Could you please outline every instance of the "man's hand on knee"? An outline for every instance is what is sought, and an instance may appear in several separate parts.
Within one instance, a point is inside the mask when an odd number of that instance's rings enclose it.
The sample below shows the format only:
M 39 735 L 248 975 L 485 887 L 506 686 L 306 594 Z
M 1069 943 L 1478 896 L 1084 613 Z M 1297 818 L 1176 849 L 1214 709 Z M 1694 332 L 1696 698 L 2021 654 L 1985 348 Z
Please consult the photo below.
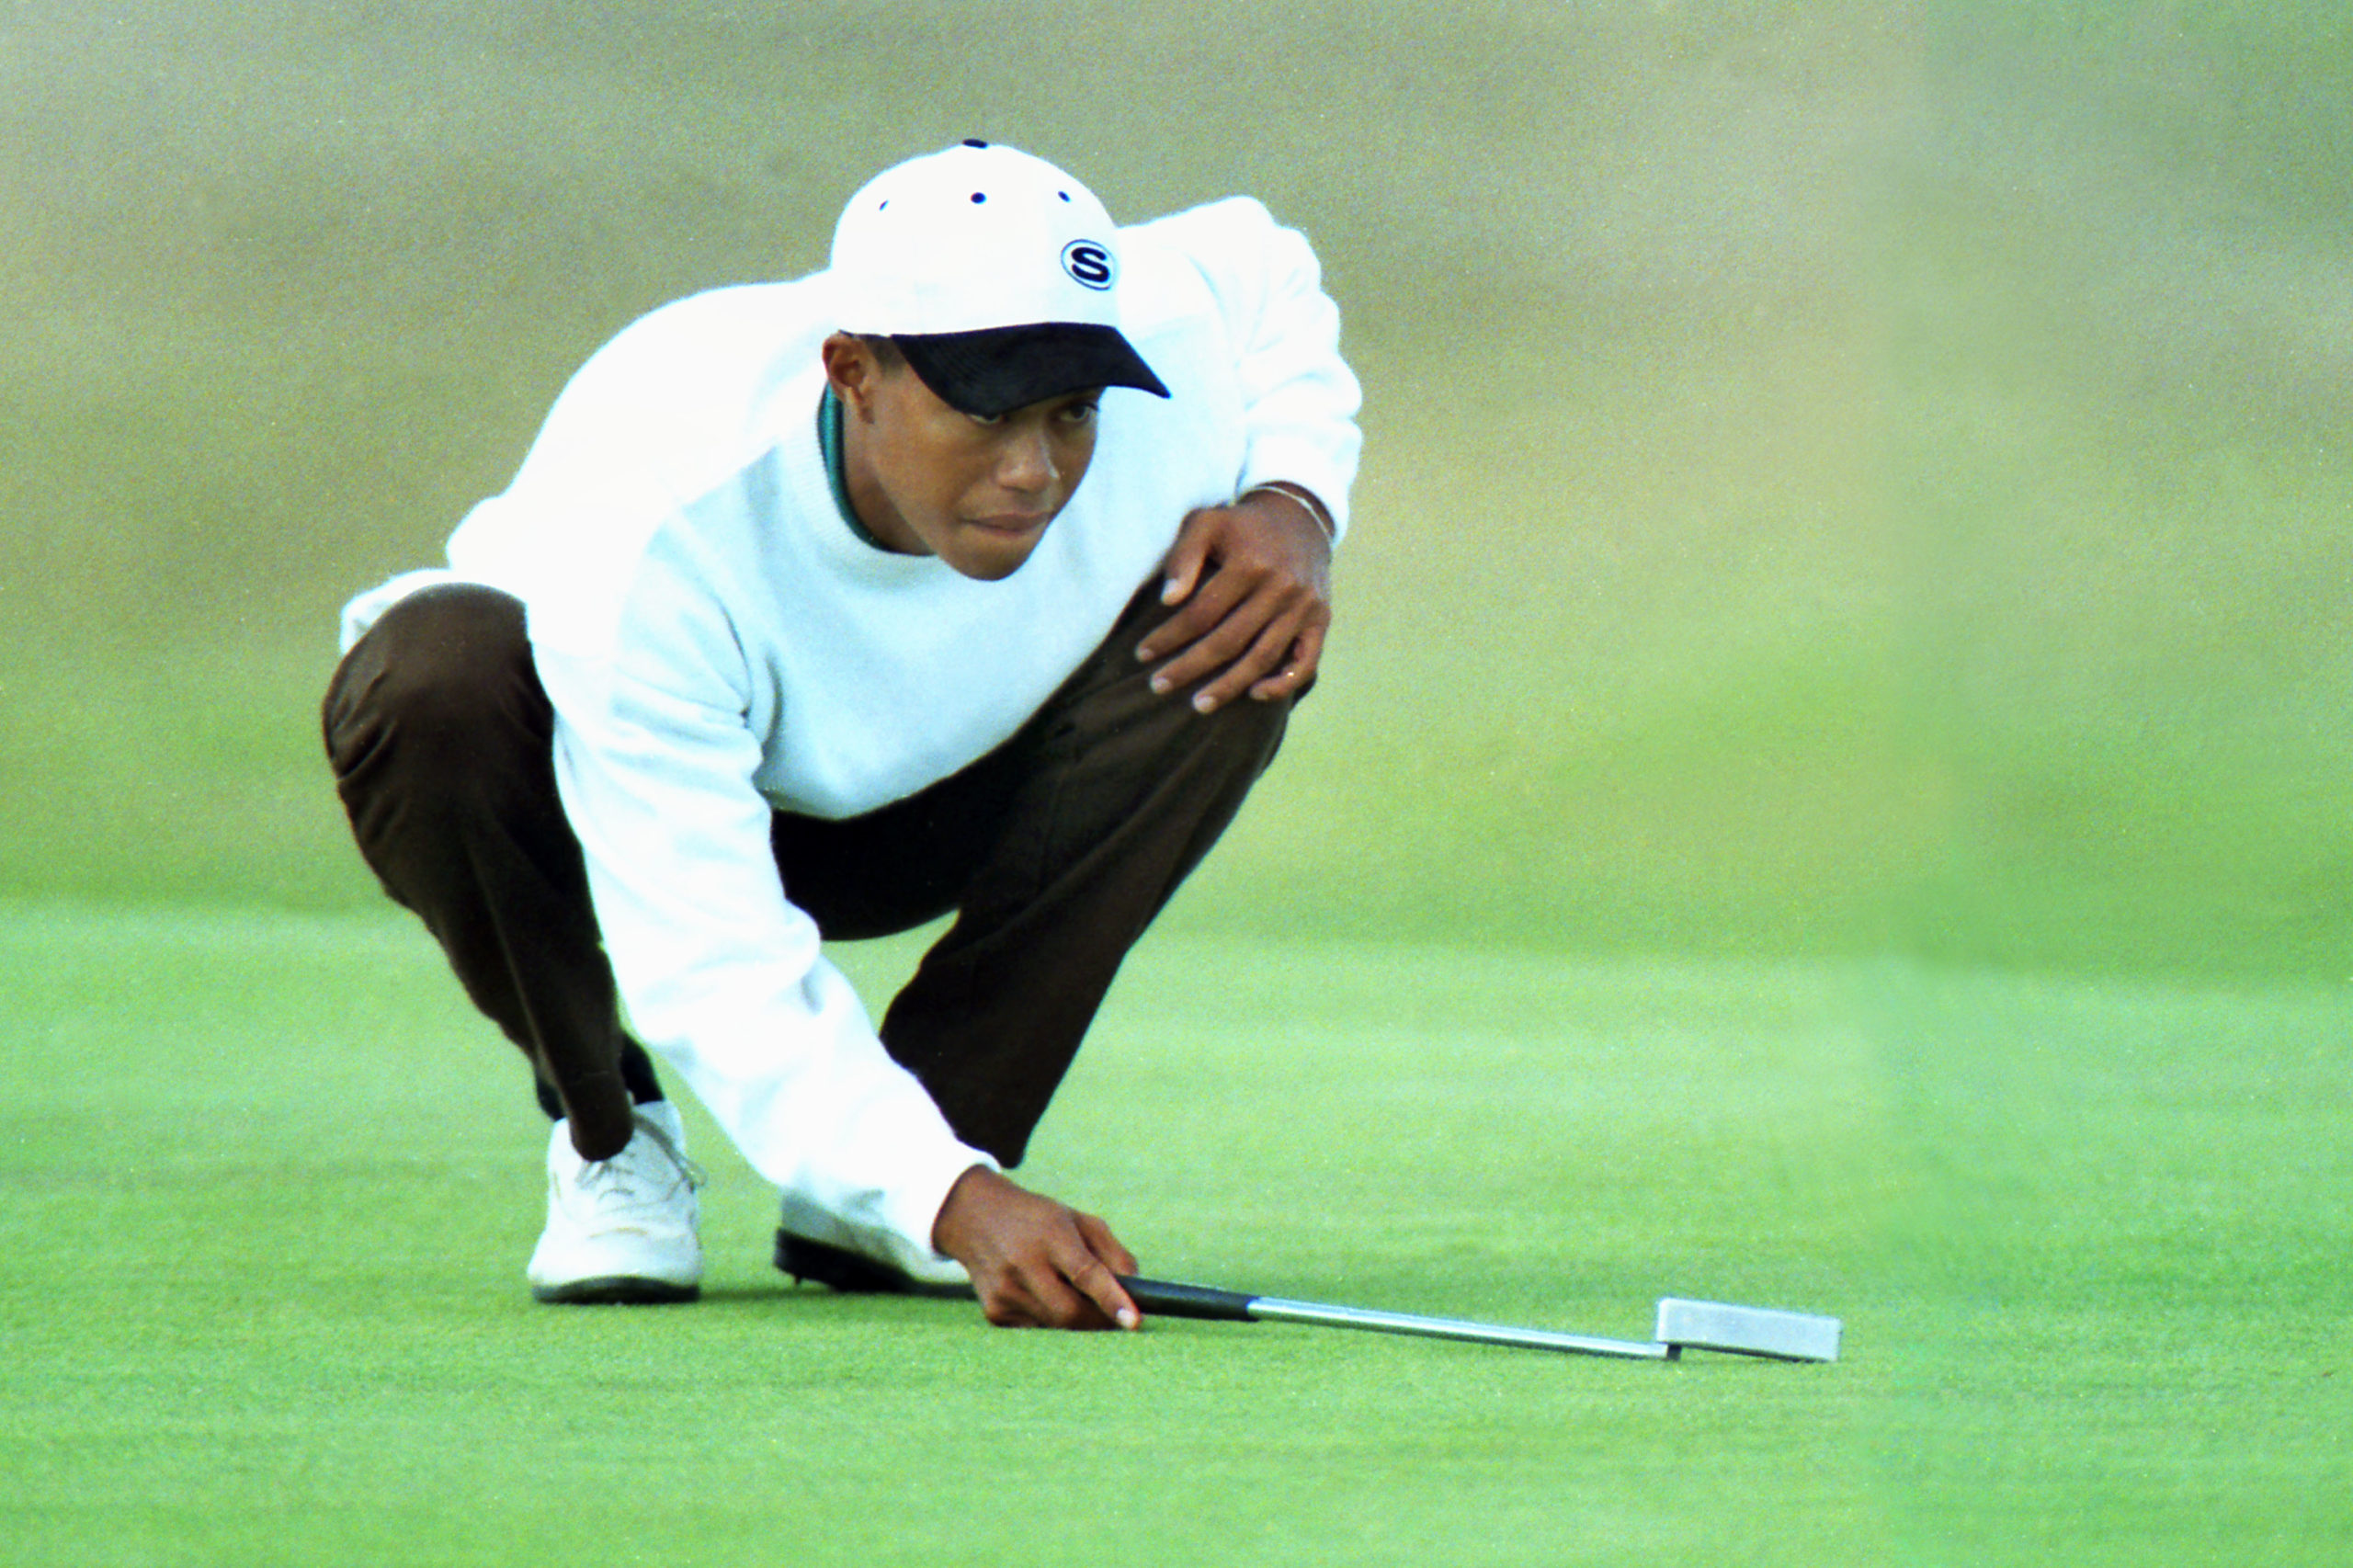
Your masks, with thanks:
M 1071 1329 L 1135 1328 L 1142 1316 L 1116 1277 L 1134 1273 L 1137 1262 L 1102 1220 L 1028 1190 L 985 1166 L 973 1166 L 952 1187 L 934 1224 L 934 1245 L 967 1267 L 987 1321 L 999 1326 L 1039 1326 Z
M 1315 508 L 1291 489 L 1263 488 L 1230 506 L 1207 507 L 1188 515 L 1166 564 L 1163 603 L 1184 607 L 1143 640 L 1136 657 L 1147 664 L 1167 659 L 1153 675 L 1153 689 L 1167 694 L 1200 684 L 1191 704 L 1205 714 L 1245 695 L 1262 701 L 1294 695 L 1313 680 L 1331 617 L 1331 540 Z

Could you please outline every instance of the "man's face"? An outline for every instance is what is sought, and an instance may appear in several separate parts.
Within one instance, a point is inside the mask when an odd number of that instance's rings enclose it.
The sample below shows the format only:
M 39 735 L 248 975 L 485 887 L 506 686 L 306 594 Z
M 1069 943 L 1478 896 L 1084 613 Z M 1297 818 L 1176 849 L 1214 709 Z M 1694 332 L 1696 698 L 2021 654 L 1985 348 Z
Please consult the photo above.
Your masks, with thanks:
M 984 420 L 960 412 L 938 398 L 904 362 L 880 363 L 870 346 L 837 335 L 825 345 L 826 366 L 845 406 L 845 466 L 850 500 L 861 521 L 888 548 L 904 553 L 930 554 L 965 576 L 992 581 L 1009 575 L 1023 564 L 1084 477 L 1095 450 L 1099 389 L 1072 393 Z

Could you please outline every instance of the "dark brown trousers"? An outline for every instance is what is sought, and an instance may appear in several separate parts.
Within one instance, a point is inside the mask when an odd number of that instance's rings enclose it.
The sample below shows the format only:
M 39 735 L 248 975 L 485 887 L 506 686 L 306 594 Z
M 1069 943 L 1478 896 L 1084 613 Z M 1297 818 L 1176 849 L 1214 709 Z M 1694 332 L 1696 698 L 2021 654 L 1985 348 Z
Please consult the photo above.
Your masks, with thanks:
M 783 888 L 829 939 L 859 939 L 907 930 L 954 910 L 956 918 L 888 1009 L 879 1031 L 889 1052 L 922 1080 L 961 1138 L 1015 1165 L 1131 946 L 1223 830 L 1280 744 L 1290 703 L 1239 701 L 1203 718 L 1180 695 L 1154 696 L 1132 650 L 1165 615 L 1154 583 L 1135 597 L 1108 638 L 1012 739 L 971 767 L 903 801 L 846 822 L 777 813 L 771 841 Z M 651 1063 L 621 1028 L 578 846 L 559 801 L 552 768 L 553 715 L 533 667 L 520 603 L 492 589 L 455 585 L 418 592 L 389 610 L 338 666 L 323 708 L 325 744 L 359 849 L 391 896 L 423 918 L 476 1006 L 526 1054 L 585 1158 L 608 1157 L 630 1138 L 631 1100 L 658 1096 Z

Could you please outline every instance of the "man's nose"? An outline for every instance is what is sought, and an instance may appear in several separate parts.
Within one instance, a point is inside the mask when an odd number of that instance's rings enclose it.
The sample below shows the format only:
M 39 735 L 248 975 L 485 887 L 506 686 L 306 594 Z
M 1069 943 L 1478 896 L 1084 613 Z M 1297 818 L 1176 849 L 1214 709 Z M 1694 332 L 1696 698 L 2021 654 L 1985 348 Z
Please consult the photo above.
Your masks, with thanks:
M 1013 434 L 1005 446 L 998 464 L 997 480 L 1006 489 L 1025 494 L 1040 494 L 1049 489 L 1060 476 L 1046 433 L 1041 429 L 1027 429 Z

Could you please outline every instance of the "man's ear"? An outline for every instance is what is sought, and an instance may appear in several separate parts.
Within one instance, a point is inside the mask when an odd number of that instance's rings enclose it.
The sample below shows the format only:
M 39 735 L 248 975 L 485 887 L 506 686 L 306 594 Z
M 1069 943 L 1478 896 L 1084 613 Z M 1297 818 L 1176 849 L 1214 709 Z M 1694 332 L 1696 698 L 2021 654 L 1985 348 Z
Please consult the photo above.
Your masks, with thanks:
M 825 338 L 821 347 L 821 357 L 831 386 L 847 409 L 862 419 L 870 416 L 870 400 L 881 369 L 871 347 L 853 335 L 835 331 Z

